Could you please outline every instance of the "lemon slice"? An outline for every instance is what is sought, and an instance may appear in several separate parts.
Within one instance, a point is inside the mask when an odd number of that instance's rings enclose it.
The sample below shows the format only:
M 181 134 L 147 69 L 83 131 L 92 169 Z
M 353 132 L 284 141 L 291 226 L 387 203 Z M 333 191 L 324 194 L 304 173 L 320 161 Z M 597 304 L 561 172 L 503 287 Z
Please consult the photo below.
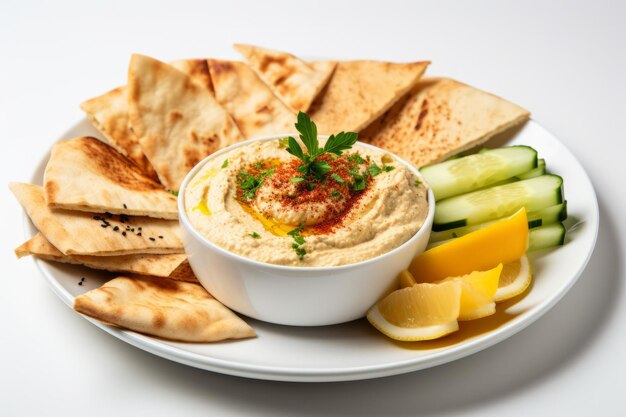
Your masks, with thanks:
M 501 302 L 514 297 L 522 293 L 530 286 L 532 279 L 532 275 L 530 263 L 527 256 L 523 255 L 519 260 L 504 264 L 500 277 L 499 285 L 494 297 L 495 302 Z
M 494 314 L 496 310 L 494 299 L 498 286 L 503 265 L 499 264 L 498 266 L 487 271 L 476 271 L 460 277 L 450 277 L 438 282 L 456 282 L 460 283 L 462 290 L 460 305 L 460 311 L 458 320 L 463 321 L 472 320 L 488 316 Z
M 393 339 L 404 341 L 415 341 L 436 339 L 458 330 L 457 318 L 460 312 L 461 286 L 460 282 L 443 282 L 436 284 L 422 283 L 394 291 L 374 305 L 367 313 L 367 319 L 372 325 L 384 334 Z

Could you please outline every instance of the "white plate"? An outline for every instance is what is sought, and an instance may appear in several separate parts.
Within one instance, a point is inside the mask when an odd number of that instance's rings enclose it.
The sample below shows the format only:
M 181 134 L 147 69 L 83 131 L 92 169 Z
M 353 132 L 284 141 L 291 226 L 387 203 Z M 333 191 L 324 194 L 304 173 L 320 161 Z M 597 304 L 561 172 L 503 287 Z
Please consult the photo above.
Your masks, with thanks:
M 499 305 L 495 315 L 477 321 L 461 323 L 461 330 L 445 338 L 431 342 L 397 343 L 378 333 L 364 319 L 341 325 L 312 328 L 280 326 L 249 320 L 259 336 L 255 339 L 211 344 L 193 344 L 165 341 L 106 325 L 88 318 L 92 323 L 114 336 L 150 353 L 184 364 L 221 373 L 253 378 L 286 381 L 335 381 L 365 379 L 404 373 L 434 366 L 464 357 L 493 345 L 520 331 L 548 311 L 571 288 L 586 266 L 594 247 L 598 229 L 598 205 L 592 185 L 583 168 L 569 151 L 551 134 L 534 121 L 530 121 L 520 130 L 492 140 L 491 144 L 525 144 L 537 149 L 541 158 L 546 158 L 548 170 L 563 177 L 569 214 L 566 224 L 568 231 L 565 246 L 556 249 L 531 254 L 535 282 L 527 294 Z M 112 275 L 81 267 L 36 260 L 37 265 L 56 293 L 68 306 L 72 305 L 74 296 L 99 286 Z M 100 136 L 84 119 L 66 133 L 63 138 L 85 135 Z M 46 161 L 40 163 L 32 182 L 41 184 Z M 25 225 L 27 238 L 33 236 L 37 231 L 26 218 Z M 85 285 L 79 287 L 80 277 L 85 277 Z

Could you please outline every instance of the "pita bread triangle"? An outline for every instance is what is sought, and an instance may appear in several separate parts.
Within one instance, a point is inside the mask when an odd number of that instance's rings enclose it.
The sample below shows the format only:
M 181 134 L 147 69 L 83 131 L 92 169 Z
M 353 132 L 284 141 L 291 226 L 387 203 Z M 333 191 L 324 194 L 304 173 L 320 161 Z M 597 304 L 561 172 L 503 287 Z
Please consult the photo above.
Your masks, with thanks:
M 208 67 L 207 59 L 184 59 L 171 62 L 170 65 L 187 74 L 192 80 L 205 87 L 214 95 L 214 90 Z
M 87 115 L 94 127 L 100 131 L 111 145 L 119 152 L 126 156 L 132 161 L 147 175 L 156 180 L 159 178 L 143 152 L 135 135 L 128 125 L 128 102 L 126 92 L 126 87 L 119 87 L 99 96 L 83 102 L 80 107 Z
M 208 64 L 215 91 L 216 99 L 232 116 L 246 139 L 256 137 L 289 132 L 293 131 L 296 118 L 295 114 L 281 101 L 275 96 L 269 88 L 245 63 L 236 61 L 226 61 L 209 59 Z
M 253 329 L 235 314 L 220 303 L 199 285 L 154 277 L 138 277 L 132 278 L 121 276 L 106 283 L 101 287 L 75 297 L 73 310 L 104 322 L 143 333 L 168 339 L 190 342 L 211 342 L 220 340 L 252 337 L 256 334 Z
M 44 189 L 46 201 L 49 207 L 100 213 L 126 214 L 136 216 L 145 216 L 170 219 L 177 219 L 177 199 L 160 184 L 147 177 L 133 163 L 110 146 L 92 137 L 81 137 L 61 141 L 54 145 L 44 175 Z
M 30 255 L 46 260 L 71 264 L 82 265 L 92 269 L 163 277 L 190 282 L 198 282 L 188 263 L 186 255 L 182 254 L 144 254 L 113 256 L 65 255 L 50 243 L 41 233 L 37 233 L 35 236 L 17 248 L 15 252 L 18 258 Z
M 170 65 L 142 55 L 134 54 L 130 62 L 128 80 L 129 119 L 131 127 L 139 139 L 141 147 L 158 174 L 160 180 L 167 188 L 177 191 L 185 175 L 203 158 L 219 149 L 237 142 L 243 139 L 235 123 L 207 89 L 195 82 L 188 76 Z
M 422 80 L 407 97 L 360 134 L 363 140 L 394 153 L 419 167 L 428 164 L 438 162 L 458 153 L 483 143 L 496 134 L 525 121 L 529 118 L 530 113 L 524 109 L 503 99 L 451 79 L 439 78 L 431 78 Z
M 89 255 L 100 256 L 123 255 L 141 253 L 184 253 L 177 221 L 140 217 L 108 215 L 98 215 L 86 212 L 50 209 L 45 202 L 43 187 L 36 185 L 20 183 L 11 183 L 9 187 L 34 224 L 52 245 L 66 255 Z
M 324 91 L 320 94 L 311 107 L 308 113 L 317 125 L 319 134 L 331 134 L 343 131 L 352 131 L 357 132 L 363 129 L 388 109 L 415 85 L 426 69 L 428 62 L 396 63 L 373 61 L 351 61 L 347 62 L 338 62 L 334 72 Z
M 295 113 L 299 111 L 306 112 L 314 100 L 329 80 L 336 63 L 327 61 L 325 65 L 320 65 L 315 68 L 291 54 L 249 45 L 235 44 L 233 48 L 239 52 L 254 71 L 269 87 L 277 97 Z

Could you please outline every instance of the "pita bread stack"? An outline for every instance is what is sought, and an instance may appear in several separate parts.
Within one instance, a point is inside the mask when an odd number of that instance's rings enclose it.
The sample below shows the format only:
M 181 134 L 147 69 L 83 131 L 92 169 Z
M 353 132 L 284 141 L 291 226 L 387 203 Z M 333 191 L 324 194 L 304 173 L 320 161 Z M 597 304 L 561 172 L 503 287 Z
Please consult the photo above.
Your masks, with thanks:
M 349 62 L 339 62 L 325 90 L 312 105 L 308 113 L 317 125 L 319 134 L 331 134 L 343 131 L 359 132 L 393 105 L 416 84 L 428 66 L 429 62 L 395 63 L 372 61 L 351 61 Z
M 496 134 L 529 119 L 530 113 L 521 107 L 488 93 L 479 90 L 451 79 L 426 79 L 418 84 L 416 88 L 406 98 L 359 135 L 371 144 L 388 150 L 409 161 L 418 167 L 443 160 L 453 155 L 481 144 Z
M 237 44 L 233 46 L 243 56 L 247 63 L 254 71 L 268 86 L 281 101 L 295 114 L 299 111 L 306 112 L 327 83 L 337 63 L 329 61 L 318 62 L 313 66 L 288 53 L 276 51 L 249 45 Z
M 190 79 L 186 74 L 167 64 L 145 56 L 136 54 L 131 57 L 128 78 L 128 96 L 130 125 L 137 136 L 142 149 L 157 173 L 162 184 L 172 190 L 177 191 L 185 175 L 201 160 L 213 152 L 243 139 L 237 127 L 231 118 L 222 108 L 209 91 Z
M 280 133 L 290 132 L 294 130 L 295 115 L 248 66 L 241 62 L 209 59 L 208 63 L 217 101 L 229 112 L 246 139 Z
M 167 339 L 189 342 L 211 342 L 228 339 L 250 338 L 255 335 L 254 330 L 236 315 L 216 300 L 200 285 L 174 281 L 168 279 L 153 277 L 142 277 L 132 278 L 121 276 L 110 281 L 98 288 L 76 297 L 74 303 L 74 309 L 78 312 L 110 324 Z

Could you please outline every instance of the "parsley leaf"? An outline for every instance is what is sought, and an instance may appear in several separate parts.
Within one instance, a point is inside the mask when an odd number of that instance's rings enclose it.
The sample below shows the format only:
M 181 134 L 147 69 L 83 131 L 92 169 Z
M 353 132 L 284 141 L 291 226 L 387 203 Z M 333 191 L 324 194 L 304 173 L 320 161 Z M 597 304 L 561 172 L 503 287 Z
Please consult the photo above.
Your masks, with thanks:
M 384 173 L 385 172 L 389 172 L 395 169 L 395 167 L 394 166 L 387 165 L 383 166 L 383 168 Z
M 331 192 L 331 196 L 336 199 L 340 198 L 341 197 L 341 193 L 340 192 L 336 190 L 332 190 Z
M 368 171 L 371 176 L 374 177 L 378 175 L 382 172 L 382 170 L 376 163 L 372 163 L 368 168 Z
M 332 173 L 331 176 L 332 179 L 341 184 L 344 184 L 345 182 L 341 176 L 340 176 L 336 173 Z
M 324 152 L 330 153 L 338 155 L 342 155 L 343 151 L 351 148 L 356 142 L 358 138 L 358 134 L 354 132 L 342 132 L 336 135 L 331 135 L 327 141 L 324 147 Z
M 255 239 L 257 239 L 261 237 L 258 233 L 254 232 L 253 232 L 248 235 Z
M 416 179 L 414 183 L 415 188 L 416 187 L 419 187 L 422 183 L 423 182 L 419 179 Z
M 299 235 L 296 235 L 292 237 L 296 243 L 300 245 L 302 245 L 306 242 L 305 241 L 303 237 Z
M 305 180 L 303 177 L 293 177 L 288 180 L 291 182 L 297 184 Z
M 175 196 L 178 196 L 178 191 L 170 190 L 170 193 Z
M 228 165 L 228 159 L 225 159 L 221 167 L 222 168 L 226 168 Z
M 299 235 L 299 234 L 304 228 L 304 223 L 301 224 L 301 225 L 294 229 L 286 233 L 289 235 L 292 236 Z
M 304 155 L 303 151 L 301 147 L 298 143 L 293 137 L 289 137 L 288 140 L 288 145 L 287 152 L 288 152 L 293 155 L 302 160 L 304 160 Z
M 319 142 L 317 136 L 317 128 L 315 124 L 306 113 L 299 112 L 295 126 L 297 130 L 300 134 L 300 138 L 306 147 L 312 157 L 318 153 L 319 146 Z
M 362 164 L 363 162 L 363 160 L 360 154 L 356 153 L 356 154 L 349 155 L 348 158 L 351 161 L 357 164 Z

